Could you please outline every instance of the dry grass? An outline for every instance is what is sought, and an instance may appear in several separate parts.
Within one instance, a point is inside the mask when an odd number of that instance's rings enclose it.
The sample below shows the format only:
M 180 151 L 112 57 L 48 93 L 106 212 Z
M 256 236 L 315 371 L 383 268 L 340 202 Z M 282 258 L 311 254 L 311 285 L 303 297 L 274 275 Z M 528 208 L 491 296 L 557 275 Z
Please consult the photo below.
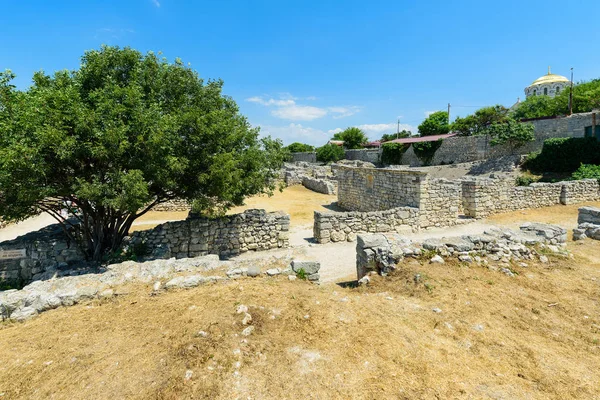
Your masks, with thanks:
M 585 206 L 589 206 L 600 207 L 600 202 L 587 202 L 573 205 L 557 205 L 548 207 L 515 211 L 491 216 L 487 218 L 488 221 L 511 227 L 517 227 L 525 221 L 531 221 L 543 223 L 556 224 L 568 229 L 574 229 L 577 225 L 578 208 Z
M 300 185 L 295 185 L 276 192 L 270 197 L 265 195 L 261 196 L 256 196 L 246 199 L 244 206 L 236 207 L 230 210 L 228 214 L 240 213 L 248 209 L 264 209 L 269 212 L 276 211 L 283 211 L 290 214 L 291 222 L 293 226 L 313 224 L 313 211 L 329 211 L 336 208 L 337 195 L 327 195 L 311 191 Z M 135 224 L 130 231 L 137 231 L 151 229 L 163 222 L 181 220 L 187 218 L 188 212 L 162 212 L 152 211 L 137 219 Z
M 245 398 L 259 399 L 506 398 L 559 399 L 600 397 L 600 379 L 600 242 L 570 243 L 576 259 L 552 259 L 552 264 L 515 268 L 520 274 L 513 278 L 479 267 L 455 264 L 429 265 L 415 260 L 405 263 L 395 276 L 374 279 L 371 287 L 352 289 L 267 278 L 248 279 L 151 296 L 149 286 L 129 287 L 129 293 L 107 302 L 97 302 L 53 310 L 25 323 L 1 325 L 0 332 L 0 392 L 4 398 L 67 399 L 168 399 L 191 398 L 222 399 Z M 247 338 L 240 336 L 242 315 L 235 314 L 237 304 L 248 304 L 257 330 Z M 186 370 L 194 371 L 190 380 L 185 379 Z M 198 335 L 200 329 L 209 333 L 208 338 Z M 413 282 L 416 273 L 422 275 L 419 283 Z M 439 306 L 441 313 L 431 311 Z

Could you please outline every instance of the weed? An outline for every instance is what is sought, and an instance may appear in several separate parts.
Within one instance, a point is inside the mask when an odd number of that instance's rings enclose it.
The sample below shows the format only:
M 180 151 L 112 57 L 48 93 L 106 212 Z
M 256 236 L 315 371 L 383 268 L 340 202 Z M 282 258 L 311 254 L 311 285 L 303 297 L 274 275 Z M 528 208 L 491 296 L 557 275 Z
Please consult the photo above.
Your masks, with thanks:
M 300 268 L 297 272 L 296 274 L 297 278 L 303 280 L 307 280 L 307 275 L 304 269 L 302 268 Z

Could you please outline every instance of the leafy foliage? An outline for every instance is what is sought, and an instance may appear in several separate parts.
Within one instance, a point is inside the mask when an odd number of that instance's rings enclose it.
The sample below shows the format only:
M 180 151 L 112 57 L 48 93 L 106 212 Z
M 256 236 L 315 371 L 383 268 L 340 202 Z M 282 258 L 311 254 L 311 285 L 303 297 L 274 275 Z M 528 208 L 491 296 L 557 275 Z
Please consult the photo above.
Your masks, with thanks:
M 412 143 L 413 150 L 415 154 L 421 161 L 425 165 L 430 165 L 436 152 L 443 143 L 443 138 L 436 141 L 422 142 Z
M 487 130 L 492 124 L 504 122 L 508 120 L 508 109 L 500 105 L 497 105 L 489 107 L 485 107 L 478 110 L 472 115 L 469 115 L 463 118 L 459 117 L 452 124 L 451 129 L 459 133 L 459 135 L 466 136 L 479 135 L 487 133 Z
M 400 164 L 403 155 L 410 146 L 409 144 L 393 143 L 384 143 L 382 146 L 382 160 L 383 164 L 388 165 L 396 165 Z
M 583 179 L 596 179 L 600 180 L 600 165 L 581 164 L 579 168 L 572 174 L 572 179 L 578 180 Z
M 407 130 L 403 130 L 398 133 L 388 134 L 383 134 L 380 140 L 381 142 L 385 142 L 393 140 L 399 138 L 406 138 L 412 136 L 412 132 Z
M 511 151 L 514 150 L 535 139 L 534 126 L 531 124 L 525 124 L 517 122 L 513 120 L 507 120 L 506 122 L 496 123 L 490 126 L 487 131 L 488 131 L 492 138 L 490 142 L 492 146 L 506 144 L 510 147 Z
M 368 138 L 362 130 L 356 127 L 350 127 L 345 130 L 341 132 L 334 134 L 333 139 L 338 140 L 344 141 L 344 147 L 348 149 L 357 149 L 361 148 L 364 144 L 368 142 Z
M 448 113 L 444 111 L 439 111 L 433 113 L 426 118 L 418 127 L 419 134 L 422 136 L 428 136 L 435 135 L 446 134 L 450 131 L 450 126 L 448 122 Z
M 541 152 L 529 155 L 523 166 L 534 171 L 545 172 L 572 172 L 578 169 L 581 164 L 600 164 L 600 143 L 594 138 L 552 138 L 545 141 Z
M 284 160 L 285 154 L 279 141 L 258 138 L 258 129 L 252 128 L 231 98 L 221 95 L 223 81 L 205 81 L 178 59 L 172 64 L 150 52 L 145 56 L 132 48 L 105 47 L 86 52 L 77 71 L 59 71 L 52 76 L 39 72 L 34 75 L 32 87 L 26 91 L 17 91 L 9 83 L 13 76 L 9 73 L 1 74 L 0 82 L 0 215 L 9 220 L 24 219 L 40 210 L 48 212 L 60 222 L 71 239 L 79 243 L 90 259 L 99 261 L 108 253 L 116 251 L 135 220 L 155 205 L 176 198 L 191 200 L 196 211 L 221 213 L 233 206 L 242 204 L 245 197 L 260 193 L 269 193 L 273 188 L 278 169 Z M 60 213 L 68 203 L 68 217 L 77 221 L 74 225 Z
M 546 117 L 554 117 L 568 114 L 569 110 L 569 101 L 570 89 L 566 89 L 553 98 L 546 96 L 531 96 L 521 103 L 513 113 L 512 117 L 516 119 L 526 119 Z M 586 82 L 582 82 L 573 87 L 573 113 L 579 113 L 589 112 L 595 109 L 600 108 L 600 78 Z
M 307 152 L 311 152 L 315 150 L 315 148 L 314 147 L 310 145 L 297 142 L 295 142 L 286 147 L 286 148 L 290 153 Z
M 316 154 L 317 161 L 328 163 L 331 162 L 337 162 L 345 157 L 345 153 L 343 147 L 332 144 L 327 144 L 317 149 Z

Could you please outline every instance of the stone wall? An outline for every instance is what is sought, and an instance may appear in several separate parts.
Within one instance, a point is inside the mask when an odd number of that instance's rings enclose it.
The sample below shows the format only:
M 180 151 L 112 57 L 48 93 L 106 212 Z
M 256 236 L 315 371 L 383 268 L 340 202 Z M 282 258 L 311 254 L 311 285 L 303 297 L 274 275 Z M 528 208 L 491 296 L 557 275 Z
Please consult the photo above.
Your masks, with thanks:
M 307 188 L 316 192 L 330 195 L 335 194 L 337 189 L 336 186 L 335 181 L 313 178 L 305 176 L 302 181 L 302 185 Z
M 315 152 L 300 152 L 296 153 L 291 153 L 292 160 L 290 161 L 295 162 L 303 162 L 316 163 L 317 161 Z
M 419 207 L 420 186 L 422 181 L 427 175 L 424 171 L 390 169 L 364 168 L 358 168 L 346 166 L 337 166 L 338 194 L 338 205 L 347 210 L 358 211 L 378 211 L 407 206 L 414 207 Z
M 345 150 L 345 159 L 350 160 L 356 160 L 373 163 L 374 164 L 379 164 L 381 160 L 381 150 L 378 148 L 374 149 L 363 149 Z
M 50 268 L 67 268 L 81 262 L 85 257 L 76 244 L 67 240 L 63 230 L 59 224 L 54 224 L 35 232 L 28 233 L 13 240 L 0 242 L 0 280 L 17 286 L 33 279 L 35 275 L 40 274 Z
M 459 212 L 462 210 L 462 185 L 457 181 L 452 181 L 444 179 L 424 179 L 420 187 L 419 205 L 420 215 L 419 227 L 422 228 L 451 226 L 457 224 Z
M 583 207 L 578 209 L 578 227 L 573 230 L 573 240 L 581 240 L 589 237 L 596 240 L 600 240 L 600 208 L 592 207 Z
M 314 221 L 313 232 L 315 240 L 319 243 L 337 242 L 344 241 L 355 241 L 357 234 L 372 232 L 400 232 L 413 231 L 417 229 L 419 225 L 419 209 L 412 207 L 401 207 L 390 210 L 366 212 L 345 212 L 329 213 L 314 211 Z
M 569 116 L 557 118 L 533 120 L 528 122 L 533 124 L 537 135 L 549 137 L 584 137 L 585 127 L 592 126 L 594 113 L 596 116 L 596 124 L 600 126 L 600 113 L 589 112 L 587 113 L 580 113 Z
M 157 205 L 152 208 L 152 211 L 167 212 L 178 212 L 189 211 L 191 207 L 189 203 L 185 200 L 178 199 L 174 199 Z
M 144 242 L 150 259 L 175 257 L 180 258 L 196 257 L 208 254 L 218 254 L 223 257 L 227 257 L 251 250 L 261 251 L 276 248 L 289 248 L 289 227 L 290 219 L 289 215 L 281 212 L 268 213 L 264 210 L 248 210 L 242 213 L 214 219 L 208 218 L 194 217 L 181 221 L 170 222 L 162 224 L 151 230 L 134 232 L 131 239 L 132 246 Z
M 517 265 L 523 268 L 527 268 L 527 260 L 538 260 L 542 262 L 548 262 L 547 257 L 538 253 L 533 246 L 540 246 L 550 251 L 564 254 L 562 247 L 566 241 L 566 230 L 558 226 L 545 224 L 529 223 L 521 226 L 520 231 L 514 231 L 507 229 L 491 229 L 480 235 L 467 235 L 459 237 L 435 238 L 428 239 L 421 243 L 413 242 L 407 237 L 395 234 L 366 234 L 357 236 L 356 258 L 357 278 L 360 284 L 369 283 L 369 278 L 363 278 L 372 273 L 385 275 L 395 270 L 398 263 L 402 262 L 405 258 L 422 256 L 426 250 L 429 257 L 434 253 L 430 263 L 445 263 L 444 257 L 455 257 L 460 262 L 468 264 L 475 263 L 504 273 L 510 276 L 516 276 L 512 269 Z M 495 261 L 498 265 L 491 265 Z
M 464 215 L 475 218 L 484 218 L 493 214 L 523 209 L 537 208 L 560 204 L 574 204 L 578 202 L 600 200 L 600 185 L 597 180 L 568 181 L 553 183 L 534 183 L 528 186 L 516 186 L 513 178 L 502 179 L 482 178 L 467 178 L 462 181 L 462 196 Z

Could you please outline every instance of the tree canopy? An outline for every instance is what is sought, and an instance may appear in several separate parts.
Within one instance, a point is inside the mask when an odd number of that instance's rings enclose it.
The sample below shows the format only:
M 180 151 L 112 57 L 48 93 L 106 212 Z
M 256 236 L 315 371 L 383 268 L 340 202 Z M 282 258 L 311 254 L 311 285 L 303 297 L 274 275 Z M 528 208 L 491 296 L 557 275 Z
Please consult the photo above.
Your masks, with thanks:
M 387 134 L 383 134 L 381 138 L 381 142 L 385 142 L 393 140 L 399 138 L 406 138 L 412 136 L 412 132 L 407 130 L 403 130 L 398 133 Z
M 535 139 L 534 128 L 533 124 L 520 123 L 513 120 L 508 120 L 508 121 L 494 124 L 489 127 L 488 131 L 492 138 L 490 142 L 492 146 L 504 144 L 507 144 L 512 151 Z
M 315 150 L 316 149 L 312 146 L 307 144 L 296 142 L 294 142 L 286 147 L 286 148 L 290 153 L 307 152 L 311 152 Z
M 344 147 L 348 149 L 357 149 L 361 148 L 364 144 L 368 142 L 368 138 L 362 130 L 356 127 L 350 127 L 339 133 L 334 134 L 333 139 L 336 140 L 340 140 L 344 141 Z
M 337 162 L 345 157 L 345 153 L 343 148 L 334 144 L 326 144 L 316 150 L 316 157 L 317 161 L 328 163 L 331 162 Z
M 569 103 L 570 89 L 566 89 L 553 98 L 546 96 L 529 96 L 525 101 L 521 102 L 513 113 L 512 117 L 516 119 L 527 119 L 567 115 L 569 111 Z M 592 110 L 600 108 L 600 79 L 596 79 L 586 82 L 581 82 L 574 86 L 573 91 L 573 112 L 578 113 L 591 112 Z
M 452 124 L 451 129 L 463 136 L 468 136 L 485 134 L 487 129 L 493 124 L 507 121 L 509 110 L 503 106 L 499 105 L 488 107 L 484 107 L 478 110 L 473 114 L 462 118 L 458 116 Z
M 446 134 L 450 131 L 450 126 L 448 123 L 448 113 L 444 111 L 437 111 L 428 116 L 418 127 L 419 134 L 422 136 L 426 136 Z
M 178 59 L 172 64 L 151 52 L 145 55 L 133 49 L 103 46 L 100 50 L 85 52 L 78 70 L 57 72 L 52 76 L 39 72 L 34 75 L 32 87 L 25 91 L 18 91 L 10 83 L 14 77 L 10 72 L 0 73 L 0 215 L 9 220 L 19 220 L 35 214 L 40 210 L 48 212 L 67 228 L 65 232 L 80 245 L 90 259 L 99 260 L 107 253 L 118 249 L 135 219 L 147 212 L 154 205 L 176 198 L 190 200 L 195 211 L 220 212 L 242 203 L 246 196 L 272 191 L 277 171 L 285 157 L 281 142 L 258 137 L 258 129 L 251 127 L 232 99 L 222 94 L 223 81 L 217 80 L 205 81 Z M 68 218 L 61 214 L 68 208 Z

